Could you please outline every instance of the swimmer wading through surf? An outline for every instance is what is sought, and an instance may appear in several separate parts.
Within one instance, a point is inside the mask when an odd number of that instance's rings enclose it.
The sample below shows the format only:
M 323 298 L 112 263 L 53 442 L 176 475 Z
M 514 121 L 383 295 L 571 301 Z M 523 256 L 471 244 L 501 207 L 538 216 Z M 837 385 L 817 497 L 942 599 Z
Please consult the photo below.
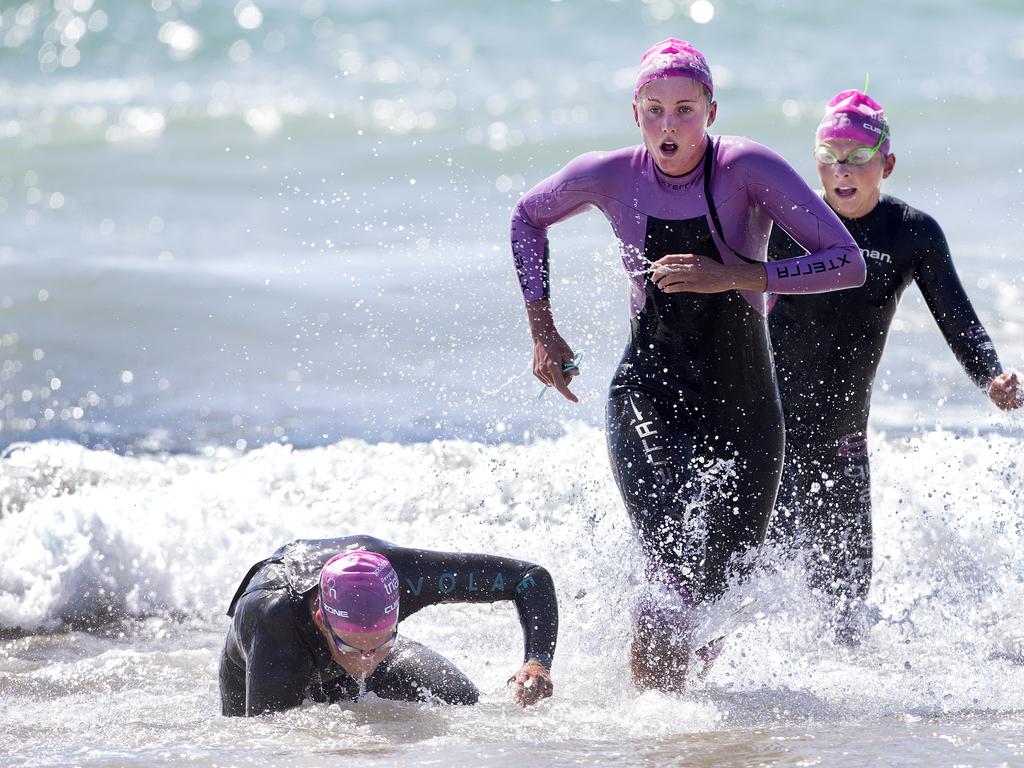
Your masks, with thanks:
M 779 155 L 745 137 L 708 135 L 717 113 L 711 72 L 703 55 L 686 41 L 667 39 L 644 53 L 634 92 L 633 115 L 642 135 L 642 144 L 612 151 L 585 153 L 526 193 L 515 207 L 511 222 L 512 250 L 533 339 L 533 369 L 537 378 L 574 402 L 569 385 L 579 369 L 561 370 L 575 355 L 556 328 L 551 307 L 548 228 L 582 211 L 596 207 L 608 220 L 620 244 L 631 295 L 630 338 L 610 388 L 607 406 L 607 438 L 613 474 L 647 559 L 648 596 L 638 604 L 633 621 L 632 672 L 639 687 L 678 691 L 684 684 L 688 657 L 686 642 L 692 607 L 719 598 L 747 552 L 761 544 L 776 496 L 784 451 L 783 420 L 765 320 L 765 293 L 813 293 L 861 285 L 866 271 L 861 253 L 838 217 Z M 807 253 L 766 265 L 766 247 L 773 222 L 788 231 Z
M 1002 410 L 1018 409 L 1024 401 L 1016 373 L 1004 372 L 993 343 L 977 315 L 955 269 L 945 235 L 934 218 L 897 198 L 881 194 L 881 183 L 895 168 L 890 126 L 881 105 L 862 91 L 844 90 L 830 99 L 815 136 L 814 155 L 826 202 L 839 215 L 867 259 L 867 278 L 863 286 L 847 291 L 810 296 L 784 295 L 771 298 L 769 322 L 787 431 L 786 460 L 771 537 L 808 552 L 810 583 L 827 597 L 838 641 L 856 644 L 862 631 L 861 610 L 872 579 L 872 509 L 867 425 L 873 383 L 898 303 L 910 283 L 916 283 L 944 338 L 970 379 Z M 783 262 L 804 250 L 783 231 L 775 230 L 769 244 L 769 258 Z

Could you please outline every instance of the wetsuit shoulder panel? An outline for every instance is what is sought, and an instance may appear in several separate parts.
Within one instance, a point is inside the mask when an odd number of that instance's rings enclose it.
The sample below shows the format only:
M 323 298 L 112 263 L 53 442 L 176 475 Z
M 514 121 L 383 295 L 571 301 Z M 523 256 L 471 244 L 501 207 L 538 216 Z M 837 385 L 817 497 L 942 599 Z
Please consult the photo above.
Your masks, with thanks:
M 638 147 L 631 147 L 611 152 L 591 152 L 577 157 L 560 171 L 536 185 L 519 200 L 513 211 L 511 221 L 511 243 L 513 255 L 524 298 L 528 302 L 549 299 L 548 228 L 593 206 L 605 210 L 610 203 L 619 199 L 615 192 L 617 184 L 635 174 L 629 170 L 638 162 Z
M 283 545 L 269 557 L 254 564 L 243 578 L 229 605 L 228 616 L 233 615 L 238 600 L 247 592 L 259 590 L 284 590 L 294 595 L 306 594 L 317 585 L 320 572 L 328 560 L 342 552 L 363 549 L 384 554 L 395 545 L 368 535 L 353 535 L 328 539 L 296 540 Z

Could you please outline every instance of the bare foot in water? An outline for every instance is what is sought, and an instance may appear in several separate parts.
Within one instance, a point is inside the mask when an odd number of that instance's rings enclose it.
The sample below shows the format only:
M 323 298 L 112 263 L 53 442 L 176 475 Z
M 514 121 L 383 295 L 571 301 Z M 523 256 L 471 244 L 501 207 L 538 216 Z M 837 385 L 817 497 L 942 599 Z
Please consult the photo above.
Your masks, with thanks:
M 683 632 L 667 626 L 652 626 L 652 622 L 641 619 L 634 624 L 634 631 L 631 649 L 631 670 L 635 685 L 640 691 L 655 690 L 672 693 L 679 693 L 685 690 L 686 676 L 689 664 L 689 648 Z

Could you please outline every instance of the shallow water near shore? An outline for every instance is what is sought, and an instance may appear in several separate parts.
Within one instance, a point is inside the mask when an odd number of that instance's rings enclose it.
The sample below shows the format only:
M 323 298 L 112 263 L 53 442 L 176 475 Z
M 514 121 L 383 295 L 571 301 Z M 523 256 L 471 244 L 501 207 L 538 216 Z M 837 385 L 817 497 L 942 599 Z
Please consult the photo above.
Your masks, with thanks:
M 683 695 L 635 692 L 627 674 L 628 607 L 638 587 L 637 559 L 595 428 L 579 425 L 561 438 L 524 445 L 459 442 L 372 445 L 354 440 L 304 451 L 272 446 L 231 457 L 121 457 L 64 443 L 39 443 L 12 452 L 4 464 L 0 613 L 4 625 L 25 628 L 0 643 L 0 739 L 11 765 L 326 765 L 344 755 L 362 765 L 978 765 L 1016 765 L 1024 748 L 1022 606 L 1019 443 L 1008 437 L 962 437 L 945 432 L 881 444 L 875 456 L 877 573 L 861 646 L 837 646 L 828 625 L 829 608 L 804 585 L 798 565 L 767 552 L 763 570 L 725 598 L 728 603 L 752 597 L 756 607 L 733 624 L 725 648 L 705 680 Z M 546 563 L 557 583 L 562 627 L 554 671 L 556 697 L 524 711 L 512 703 L 503 682 L 521 663 L 521 632 L 510 606 L 435 606 L 403 622 L 403 632 L 449 656 L 480 686 L 483 701 L 473 708 L 387 702 L 371 695 L 353 704 L 317 705 L 253 720 L 220 718 L 215 670 L 226 625 L 222 612 L 245 567 L 291 536 L 326 536 L 338 530 L 365 532 L 430 548 L 502 552 Z M 397 465 L 403 467 L 404 485 L 382 494 Z M 364 500 L 375 499 L 369 520 Z

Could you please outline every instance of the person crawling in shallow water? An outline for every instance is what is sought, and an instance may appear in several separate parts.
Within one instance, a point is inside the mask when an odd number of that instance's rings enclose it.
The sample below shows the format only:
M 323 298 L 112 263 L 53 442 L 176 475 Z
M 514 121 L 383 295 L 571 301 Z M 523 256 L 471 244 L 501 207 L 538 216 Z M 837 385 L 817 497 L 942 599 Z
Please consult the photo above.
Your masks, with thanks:
M 223 716 L 252 716 L 293 708 L 308 700 L 326 702 L 355 699 L 363 692 L 374 692 L 379 698 L 467 705 L 477 703 L 479 690 L 461 671 L 441 655 L 399 633 L 399 622 L 425 607 L 442 603 L 514 602 L 524 633 L 524 664 L 509 680 L 515 700 L 525 707 L 553 694 L 550 671 L 557 638 L 558 614 L 554 583 L 545 569 L 532 563 L 490 555 L 441 552 L 405 548 L 368 536 L 355 535 L 342 538 L 293 541 L 251 567 L 232 598 L 227 614 L 232 617 L 218 671 Z

